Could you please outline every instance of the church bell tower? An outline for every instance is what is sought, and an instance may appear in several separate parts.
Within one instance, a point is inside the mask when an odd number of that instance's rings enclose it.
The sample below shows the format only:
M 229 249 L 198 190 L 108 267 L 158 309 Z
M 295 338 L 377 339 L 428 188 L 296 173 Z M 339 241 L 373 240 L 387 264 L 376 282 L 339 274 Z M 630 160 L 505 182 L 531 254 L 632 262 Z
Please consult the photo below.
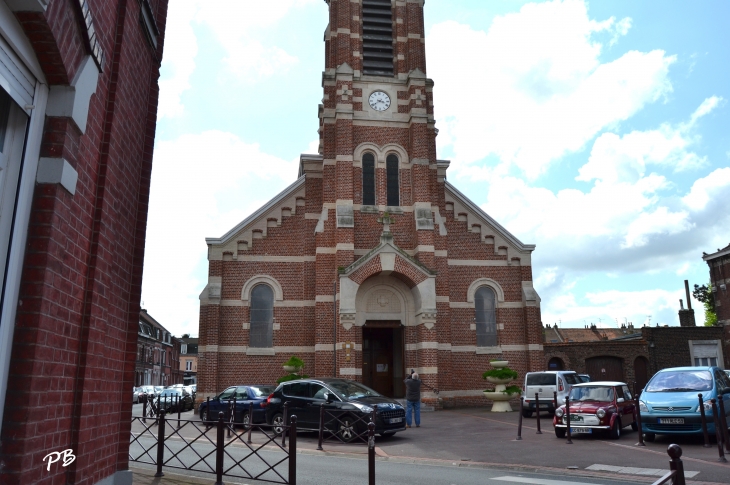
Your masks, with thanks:
M 443 205 L 443 191 L 437 191 L 439 165 L 436 160 L 435 129 L 432 98 L 433 82 L 427 78 L 424 31 L 424 0 L 326 0 L 329 5 L 329 22 L 325 34 L 325 70 L 323 74 L 323 101 L 319 108 L 320 155 L 302 158 L 302 171 L 309 176 L 322 178 L 322 214 L 316 230 L 317 248 L 317 295 L 331 294 L 337 271 L 348 267 L 377 245 L 384 227 L 378 223 L 386 212 L 393 218 L 392 235 L 394 243 L 425 268 L 435 269 L 434 247 L 439 246 L 439 229 L 434 224 L 434 217 Z M 333 341 L 332 320 L 336 320 L 335 331 L 349 333 L 349 324 L 338 305 L 338 316 L 333 316 L 331 300 L 328 305 L 317 300 L 318 347 L 325 351 L 323 343 Z M 316 367 L 318 374 L 325 375 L 343 367 L 340 362 L 335 366 L 320 353 Z M 353 361 L 345 367 L 360 368 L 361 363 Z M 339 335 L 333 340 L 340 342 L 349 337 Z

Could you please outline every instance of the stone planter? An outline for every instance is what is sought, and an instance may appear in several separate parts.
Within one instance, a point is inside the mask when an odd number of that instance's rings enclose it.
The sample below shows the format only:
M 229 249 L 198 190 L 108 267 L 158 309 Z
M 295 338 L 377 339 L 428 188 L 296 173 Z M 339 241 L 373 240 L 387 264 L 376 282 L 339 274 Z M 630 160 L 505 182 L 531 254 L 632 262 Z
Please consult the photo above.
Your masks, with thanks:
M 298 372 L 298 368 L 295 366 L 284 365 L 283 368 L 283 370 L 287 372 L 292 373 Z
M 495 385 L 494 391 L 485 391 L 483 392 L 486 398 L 494 402 L 491 412 L 511 412 L 513 411 L 509 402 L 511 395 L 506 392 L 506 385 L 513 380 L 511 379 L 500 379 L 492 377 L 487 377 L 486 380 Z M 504 368 L 508 366 L 508 361 L 494 361 L 489 364 L 495 368 Z

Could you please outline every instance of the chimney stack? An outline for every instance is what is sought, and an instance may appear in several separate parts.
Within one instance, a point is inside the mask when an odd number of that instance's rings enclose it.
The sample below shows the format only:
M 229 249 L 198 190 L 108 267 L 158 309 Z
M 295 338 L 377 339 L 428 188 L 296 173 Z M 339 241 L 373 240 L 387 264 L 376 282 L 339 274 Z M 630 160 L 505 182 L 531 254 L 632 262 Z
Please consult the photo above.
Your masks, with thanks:
M 680 309 L 678 313 L 679 315 L 680 327 L 695 327 L 696 325 L 694 311 L 691 306 L 689 287 L 688 280 L 684 280 L 685 289 L 687 305 L 687 309 L 684 308 L 682 300 L 680 298 Z

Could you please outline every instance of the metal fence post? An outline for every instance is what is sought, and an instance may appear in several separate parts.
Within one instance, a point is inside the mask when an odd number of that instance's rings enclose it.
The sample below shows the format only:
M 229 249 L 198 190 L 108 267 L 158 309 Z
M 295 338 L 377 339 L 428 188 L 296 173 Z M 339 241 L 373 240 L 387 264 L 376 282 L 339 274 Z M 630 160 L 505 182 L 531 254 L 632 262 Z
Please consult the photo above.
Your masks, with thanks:
M 725 402 L 724 395 L 720 394 L 720 398 L 717 402 L 718 406 L 720 409 L 720 428 L 722 431 L 722 439 L 725 443 L 725 451 L 730 452 L 730 439 L 728 439 L 727 426 L 727 417 L 725 414 Z
M 289 402 L 288 401 L 284 403 L 283 410 L 283 418 L 282 437 L 282 441 L 281 445 L 282 447 L 286 446 L 287 423 L 287 419 L 288 409 Z
M 704 406 L 703 395 L 698 393 L 702 429 L 704 437 L 704 447 L 707 448 L 711 447 L 708 433 L 707 429 L 706 416 Z
M 323 450 L 322 444 L 323 444 L 324 422 L 324 415 L 325 413 L 324 404 L 323 402 L 320 406 L 319 430 L 318 446 L 317 448 L 318 452 Z
M 375 430 L 375 423 L 372 422 L 368 424 L 368 485 L 375 485 L 375 440 L 374 436 Z
M 671 485 L 686 485 L 684 472 L 683 463 L 680 458 L 682 455 L 682 451 L 681 447 L 675 444 L 672 444 L 668 446 L 667 452 L 671 459 L 669 463 L 671 471 L 675 471 L 676 473 L 674 478 Z
M 181 408 L 181 402 L 180 395 L 177 395 L 177 426 L 178 430 L 180 428 Z
M 567 422 L 567 439 L 566 443 L 568 444 L 572 444 L 571 428 L 570 409 L 570 403 L 569 396 L 566 396 L 565 403 L 565 414 Z
M 297 416 L 292 414 L 291 421 L 289 443 L 289 485 L 296 485 L 296 459 L 297 437 Z
M 554 391 L 554 410 L 556 410 L 558 409 L 557 392 L 558 391 Z
M 719 456 L 718 461 L 723 462 L 727 462 L 727 459 L 725 458 L 724 451 L 723 434 L 720 428 L 720 423 L 717 404 L 715 398 L 711 399 L 715 428 L 716 439 L 718 448 L 718 452 Z
M 251 438 L 251 434 L 253 426 L 253 401 L 250 401 L 249 406 L 249 418 L 248 439 L 248 443 L 251 444 L 252 442 Z
M 540 409 L 539 394 L 535 392 L 536 417 L 537 419 L 537 430 L 536 434 L 542 434 L 541 430 L 540 415 Z
M 164 414 L 160 414 L 158 422 L 159 426 L 158 427 L 157 460 L 157 468 L 156 472 L 155 477 L 161 477 L 165 474 L 162 472 L 162 468 L 164 460 L 164 450 L 165 428 L 165 419 Z
M 643 436 L 643 432 L 641 419 L 640 398 L 640 394 L 638 390 L 638 386 L 636 382 L 634 382 L 634 386 L 635 407 L 637 414 L 637 423 L 639 435 L 639 441 L 635 446 L 645 446 Z
M 524 397 L 521 396 L 520 400 L 521 400 L 519 415 L 518 427 L 518 431 L 516 440 L 522 440 L 522 427 L 523 415 Z
M 206 406 L 207 422 L 205 422 L 206 428 L 210 428 L 210 424 L 209 424 L 212 420 L 210 414 L 210 399 L 209 395 L 206 399 Z
M 225 424 L 224 419 L 224 413 L 221 411 L 218 418 L 217 427 L 216 454 L 216 480 L 215 485 L 224 485 L 222 480 L 224 457 L 225 437 L 224 428 Z
M 148 398 L 147 394 L 145 394 L 145 396 L 143 400 L 143 423 L 147 424 L 146 423 L 147 410 Z

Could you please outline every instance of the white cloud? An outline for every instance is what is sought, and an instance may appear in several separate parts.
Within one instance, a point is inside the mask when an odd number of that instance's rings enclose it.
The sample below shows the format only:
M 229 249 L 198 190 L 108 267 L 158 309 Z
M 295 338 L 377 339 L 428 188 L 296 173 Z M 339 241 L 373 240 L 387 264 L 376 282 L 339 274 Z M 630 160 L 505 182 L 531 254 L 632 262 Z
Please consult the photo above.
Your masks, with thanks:
M 451 143 L 455 172 L 490 155 L 496 155 L 502 163 L 516 165 L 532 178 L 543 172 L 551 162 L 568 153 L 579 150 L 601 130 L 628 118 L 647 104 L 659 100 L 673 90 L 668 78 L 669 67 L 676 59 L 659 50 L 644 53 L 633 50 L 610 62 L 601 62 L 602 44 L 595 39 L 598 34 L 606 32 L 617 38 L 629 31 L 630 19 L 597 22 L 589 19 L 584 1 L 567 0 L 526 5 L 517 13 L 496 18 L 488 32 L 476 31 L 465 25 L 450 21 L 435 25 L 429 33 L 429 74 L 439 81 L 434 93 L 439 127 L 446 136 L 439 138 L 440 149 Z
M 264 44 L 259 40 L 263 34 L 293 10 L 313 4 L 316 0 L 279 0 L 272 2 L 242 2 L 238 0 L 175 0 L 169 9 L 166 27 L 165 43 L 160 82 L 160 96 L 157 119 L 178 117 L 184 113 L 182 94 L 191 88 L 190 79 L 196 68 L 195 59 L 198 53 L 198 37 L 201 33 L 201 26 L 207 27 L 220 44 L 225 54 L 224 61 L 228 70 L 236 79 L 250 83 L 263 80 L 287 69 L 299 61 L 280 46 Z
M 147 237 L 143 297 L 151 314 L 177 332 L 197 334 L 199 309 L 198 296 L 206 283 L 207 253 L 204 237 L 219 237 L 269 200 L 275 193 L 295 180 L 298 167 L 298 160 L 287 161 L 261 152 L 258 144 L 248 144 L 233 134 L 217 131 L 209 131 L 199 134 L 182 136 L 175 140 L 159 142 L 156 147 L 154 158 Z
M 285 72 L 288 68 L 297 63 L 298 59 L 279 46 L 260 42 L 261 37 L 283 18 L 294 10 L 315 3 L 315 0 L 282 0 L 257 2 L 234 0 L 222 0 L 215 2 L 200 0 L 200 13 L 199 20 L 209 26 L 225 53 L 224 61 L 229 72 L 235 75 L 238 80 L 249 83 L 262 80 L 280 72 Z
M 556 298 L 546 302 L 543 297 L 542 316 L 543 322 L 551 324 L 560 320 L 563 326 L 580 326 L 593 323 L 600 327 L 615 327 L 627 321 L 633 323 L 636 328 L 645 324 L 676 325 L 678 321 L 679 299 L 685 299 L 684 290 L 669 291 L 656 289 L 654 290 L 628 291 L 613 290 L 587 293 L 583 298 L 577 298 L 573 292 L 567 291 Z M 702 311 L 695 311 L 698 326 L 703 324 Z M 693 307 L 699 304 L 693 298 Z
M 195 69 L 195 60 L 198 50 L 197 39 L 193 30 L 192 23 L 197 11 L 196 1 L 192 0 L 175 0 L 174 7 L 169 9 L 166 26 L 164 50 L 161 77 L 159 81 L 160 91 L 158 110 L 158 120 L 166 117 L 170 118 L 180 116 L 184 110 L 181 98 L 184 91 L 190 89 L 190 77 Z

